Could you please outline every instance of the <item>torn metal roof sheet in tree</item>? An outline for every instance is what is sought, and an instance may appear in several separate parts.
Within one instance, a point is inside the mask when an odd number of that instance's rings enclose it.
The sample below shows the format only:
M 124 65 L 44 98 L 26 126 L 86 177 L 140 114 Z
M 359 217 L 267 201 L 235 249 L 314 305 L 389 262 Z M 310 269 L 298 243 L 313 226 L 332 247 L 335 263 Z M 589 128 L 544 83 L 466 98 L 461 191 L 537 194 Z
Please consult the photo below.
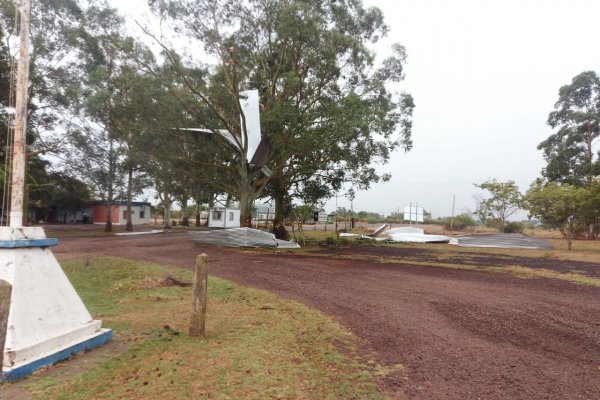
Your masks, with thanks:
M 477 235 L 467 235 L 452 239 L 449 244 L 465 247 L 477 247 L 500 248 L 512 248 L 535 249 L 553 249 L 553 245 L 547 240 L 542 238 L 534 237 L 523 234 L 479 234 Z
M 243 227 L 241 228 L 234 228 L 204 231 L 196 231 L 188 232 L 193 242 L 199 244 L 207 244 L 231 247 L 261 247 L 284 248 L 292 249 L 301 247 L 294 242 L 276 239 L 272 233 L 266 232 L 251 228 Z

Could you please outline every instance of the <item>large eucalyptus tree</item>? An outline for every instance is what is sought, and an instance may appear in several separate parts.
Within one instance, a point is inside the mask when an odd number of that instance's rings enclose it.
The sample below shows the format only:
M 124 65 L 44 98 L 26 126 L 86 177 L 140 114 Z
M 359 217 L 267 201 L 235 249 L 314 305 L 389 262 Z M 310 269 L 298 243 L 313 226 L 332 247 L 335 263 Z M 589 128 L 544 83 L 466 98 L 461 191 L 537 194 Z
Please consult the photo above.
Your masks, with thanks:
M 548 124 L 557 131 L 539 145 L 538 149 L 543 151 L 547 164 L 542 173 L 543 176 L 552 181 L 564 182 L 579 185 L 590 185 L 593 179 L 600 174 L 600 160 L 593 147 L 600 136 L 600 77 L 593 71 L 586 71 L 574 77 L 571 84 L 562 86 L 559 91 L 559 98 L 555 105 L 555 110 L 550 113 L 548 119 Z
M 265 185 L 269 182 L 268 193 L 276 202 L 278 224 L 282 223 L 292 197 L 307 195 L 325 196 L 344 181 L 352 180 L 365 187 L 381 178 L 372 164 L 387 161 L 395 148 L 410 149 L 412 99 L 408 94 L 390 91 L 404 78 L 405 49 L 399 45 L 394 46 L 388 58 L 377 64 L 371 47 L 388 31 L 381 12 L 378 8 L 365 8 L 359 0 L 299 1 L 252 0 L 244 2 L 229 0 L 149 0 L 150 5 L 159 13 L 170 18 L 179 33 L 195 41 L 195 47 L 183 58 L 173 48 L 161 42 L 180 79 L 196 99 L 201 113 L 197 119 L 198 123 L 211 130 L 227 129 L 243 145 L 246 133 L 244 125 L 240 120 L 239 93 L 246 89 L 259 89 L 261 105 L 262 133 L 272 141 L 273 152 L 268 164 L 273 173 L 270 177 L 262 175 L 261 170 L 247 163 L 245 147 L 240 155 L 218 163 L 225 171 L 221 182 L 214 182 L 237 198 L 242 210 L 242 223 L 247 223 L 251 204 L 256 197 L 264 194 Z
M 600 78 L 595 71 L 585 71 L 573 78 L 571 83 L 560 88 L 559 93 L 559 98 L 555 105 L 555 110 L 549 114 L 548 124 L 557 131 L 539 145 L 538 149 L 543 151 L 547 164 L 541 173 L 548 181 L 564 183 L 589 189 L 594 186 L 600 174 L 600 152 L 594 152 L 594 146 L 600 139 Z M 577 218 L 587 219 L 589 240 L 595 238 L 594 225 L 600 222 L 597 210 L 589 209 Z

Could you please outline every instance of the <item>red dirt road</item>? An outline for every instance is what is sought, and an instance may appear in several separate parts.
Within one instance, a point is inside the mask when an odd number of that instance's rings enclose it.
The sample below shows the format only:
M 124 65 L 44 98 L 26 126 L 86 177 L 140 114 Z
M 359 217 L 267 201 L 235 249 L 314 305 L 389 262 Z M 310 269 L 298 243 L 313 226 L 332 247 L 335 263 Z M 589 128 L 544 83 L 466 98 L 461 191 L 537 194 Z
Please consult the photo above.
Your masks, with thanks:
M 364 341 L 364 352 L 373 352 L 377 362 L 386 365 L 402 364 L 405 368 L 386 377 L 380 385 L 391 398 L 432 399 L 600 399 L 600 288 L 544 279 L 521 279 L 505 274 L 426 267 L 358 260 L 338 259 L 335 254 L 383 252 L 394 257 L 427 255 L 427 251 L 410 248 L 355 248 L 331 253 L 322 257 L 250 252 L 197 246 L 184 234 L 169 234 L 130 237 L 76 238 L 62 239 L 54 252 L 60 260 L 101 255 L 118 256 L 189 268 L 194 265 L 196 255 L 205 251 L 209 256 L 210 273 L 242 284 L 264 289 L 304 303 L 334 317 Z M 477 262 L 481 265 L 504 265 L 507 261 L 479 254 Z M 569 269 L 569 262 L 553 261 L 546 268 L 559 270 Z M 519 265 L 539 266 L 540 260 L 519 258 Z M 587 264 L 572 269 L 600 270 L 600 264 Z

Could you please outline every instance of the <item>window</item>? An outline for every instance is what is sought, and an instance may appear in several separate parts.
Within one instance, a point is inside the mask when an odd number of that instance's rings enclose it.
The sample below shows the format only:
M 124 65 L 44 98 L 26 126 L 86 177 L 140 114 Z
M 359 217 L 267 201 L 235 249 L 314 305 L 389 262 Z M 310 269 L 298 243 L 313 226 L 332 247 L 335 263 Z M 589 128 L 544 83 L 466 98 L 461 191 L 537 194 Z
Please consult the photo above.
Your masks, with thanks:
M 127 211 L 125 210 L 123 210 L 123 220 L 127 220 Z
M 139 217 L 140 219 L 144 219 L 145 217 L 145 211 L 140 211 L 139 213 Z
M 234 221 L 234 212 L 229 212 L 229 221 Z
M 220 211 L 213 211 L 212 214 L 212 219 L 216 221 L 222 219 L 222 212 Z

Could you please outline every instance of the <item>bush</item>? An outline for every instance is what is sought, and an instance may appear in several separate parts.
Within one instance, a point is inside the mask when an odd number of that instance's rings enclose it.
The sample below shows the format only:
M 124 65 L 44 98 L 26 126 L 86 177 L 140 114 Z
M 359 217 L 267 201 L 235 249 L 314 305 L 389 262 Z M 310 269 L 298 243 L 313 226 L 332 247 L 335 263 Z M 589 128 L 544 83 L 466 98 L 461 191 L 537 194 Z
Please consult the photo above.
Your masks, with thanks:
M 333 236 L 329 236 L 327 237 L 326 237 L 323 243 L 324 245 L 328 246 L 332 246 L 336 245 L 337 241 L 336 238 L 332 237 Z
M 476 221 L 468 214 L 460 214 L 456 215 L 452 221 L 452 229 L 461 230 L 476 225 Z M 451 218 L 449 216 L 443 220 L 444 225 L 446 229 L 450 229 L 451 222 Z
M 523 233 L 525 227 L 523 223 L 517 222 L 509 222 L 505 224 L 504 229 L 504 233 Z

